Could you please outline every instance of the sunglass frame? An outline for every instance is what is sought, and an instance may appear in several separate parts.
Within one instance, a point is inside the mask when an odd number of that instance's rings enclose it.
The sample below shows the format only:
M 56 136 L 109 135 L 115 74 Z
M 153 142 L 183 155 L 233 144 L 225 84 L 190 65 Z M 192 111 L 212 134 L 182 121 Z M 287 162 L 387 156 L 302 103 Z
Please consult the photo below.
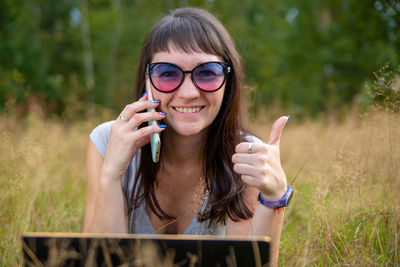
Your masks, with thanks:
M 149 76 L 150 80 L 151 83 L 156 90 L 163 93 L 171 93 L 175 91 L 181 86 L 185 79 L 186 75 L 186 74 L 190 73 L 190 76 L 193 83 L 198 89 L 204 92 L 214 92 L 222 88 L 222 87 L 225 83 L 227 79 L 228 74 L 231 72 L 231 68 L 228 63 L 224 62 L 212 61 L 208 61 L 210 62 L 205 62 L 200 64 L 195 67 L 190 71 L 186 71 L 177 65 L 169 62 L 157 62 L 151 63 L 147 65 L 147 72 Z M 220 86 L 217 88 L 213 90 L 206 90 L 200 87 L 196 82 L 193 76 L 193 72 L 198 68 L 206 64 L 210 64 L 211 63 L 216 63 L 222 66 L 223 68 L 224 78 Z M 169 91 L 165 91 L 158 88 L 157 88 L 153 82 L 152 77 L 152 73 L 154 66 L 158 65 L 161 64 L 165 64 L 173 66 L 180 70 L 183 73 L 182 78 L 179 84 L 173 89 Z

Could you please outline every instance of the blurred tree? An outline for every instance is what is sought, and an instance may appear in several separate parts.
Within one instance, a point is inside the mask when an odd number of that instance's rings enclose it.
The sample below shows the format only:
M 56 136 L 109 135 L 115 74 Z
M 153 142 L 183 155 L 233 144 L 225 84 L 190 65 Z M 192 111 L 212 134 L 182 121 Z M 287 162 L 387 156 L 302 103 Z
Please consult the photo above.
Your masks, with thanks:
M 205 8 L 217 16 L 231 33 L 242 56 L 245 67 L 247 83 L 252 88 L 251 101 L 254 110 L 277 104 L 292 114 L 318 114 L 322 112 L 344 110 L 358 98 L 365 82 L 373 79 L 372 73 L 388 62 L 392 69 L 399 65 L 400 37 L 400 3 L 393 0 L 332 0 L 276 1 L 254 0 L 231 1 L 199 0 L 128 1 L 124 0 L 47 0 L 25 1 L 3 0 L 0 5 L 0 107 L 9 99 L 23 104 L 31 98 L 39 99 L 46 110 L 60 114 L 74 109 L 72 105 L 80 105 L 83 110 L 86 104 L 92 103 L 114 108 L 118 110 L 133 100 L 134 92 L 133 86 L 141 45 L 147 33 L 155 22 L 171 9 L 188 5 Z

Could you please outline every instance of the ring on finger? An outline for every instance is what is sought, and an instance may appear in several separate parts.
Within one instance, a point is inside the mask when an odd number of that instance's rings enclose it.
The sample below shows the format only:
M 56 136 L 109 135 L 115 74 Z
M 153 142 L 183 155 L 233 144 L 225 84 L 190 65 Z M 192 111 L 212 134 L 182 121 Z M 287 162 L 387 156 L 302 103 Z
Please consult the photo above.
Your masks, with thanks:
M 251 154 L 252 152 L 252 143 L 249 143 L 248 148 L 248 153 Z
M 123 115 L 119 115 L 119 117 L 122 121 L 127 122 L 128 121 Z

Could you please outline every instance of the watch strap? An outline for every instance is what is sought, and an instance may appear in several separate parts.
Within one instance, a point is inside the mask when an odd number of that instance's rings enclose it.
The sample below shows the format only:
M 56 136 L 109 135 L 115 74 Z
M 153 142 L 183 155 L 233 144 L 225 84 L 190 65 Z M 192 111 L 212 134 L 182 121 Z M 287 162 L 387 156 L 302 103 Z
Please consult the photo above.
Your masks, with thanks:
M 263 205 L 270 208 L 279 208 L 286 207 L 289 203 L 292 197 L 293 193 L 293 189 L 288 185 L 285 193 L 281 199 L 277 200 L 271 200 L 264 198 L 261 192 L 259 193 L 258 197 L 258 201 Z

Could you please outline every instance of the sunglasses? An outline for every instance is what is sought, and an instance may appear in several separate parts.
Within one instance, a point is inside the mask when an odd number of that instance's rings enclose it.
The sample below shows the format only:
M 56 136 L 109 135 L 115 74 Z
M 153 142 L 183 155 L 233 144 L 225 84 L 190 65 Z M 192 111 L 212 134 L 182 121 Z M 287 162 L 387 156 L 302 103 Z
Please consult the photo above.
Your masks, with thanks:
M 171 93 L 179 88 L 185 79 L 185 74 L 190 73 L 193 84 L 199 89 L 206 92 L 214 92 L 221 88 L 226 80 L 227 74 L 232 70 L 226 62 L 208 62 L 200 64 L 190 71 L 185 71 L 175 64 L 163 62 L 159 62 L 157 63 L 152 63 L 148 65 L 148 71 L 151 83 L 158 91 L 165 93 Z

